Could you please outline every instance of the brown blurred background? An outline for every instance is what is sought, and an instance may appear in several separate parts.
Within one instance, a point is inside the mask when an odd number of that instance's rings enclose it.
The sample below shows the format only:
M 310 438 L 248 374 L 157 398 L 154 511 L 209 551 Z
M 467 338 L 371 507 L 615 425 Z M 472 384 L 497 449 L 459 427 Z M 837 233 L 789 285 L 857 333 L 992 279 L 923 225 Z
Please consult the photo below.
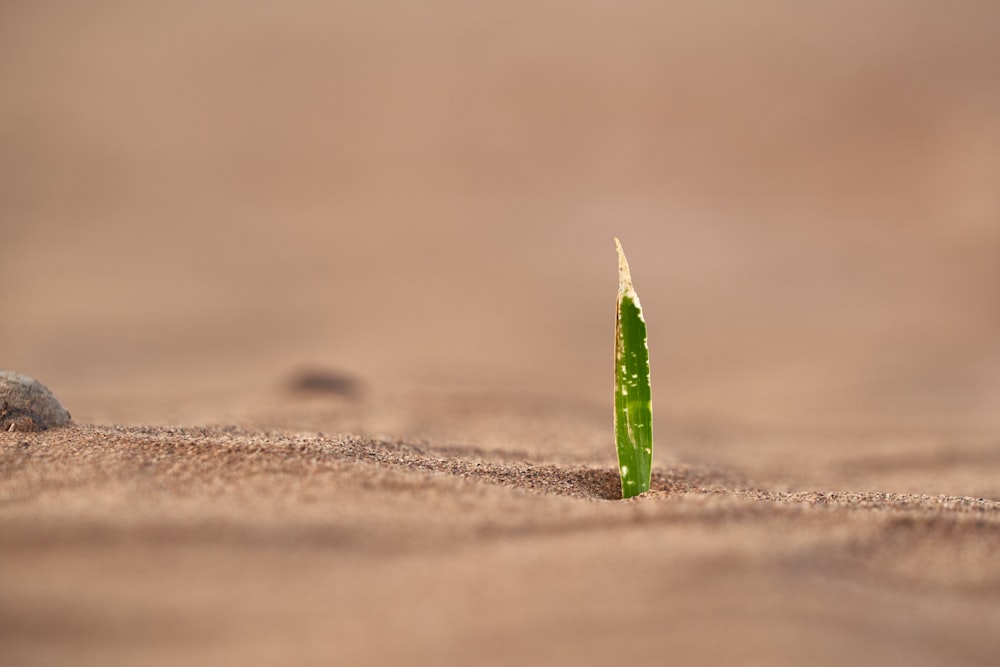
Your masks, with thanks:
M 5 290 L 0 367 L 34 375 L 55 389 L 79 421 L 155 423 L 238 421 L 241 401 L 272 389 L 303 363 L 329 367 L 361 377 L 370 395 L 434 391 L 551 397 L 609 411 L 615 260 L 611 236 L 623 239 L 649 322 L 658 420 L 787 426 L 988 430 L 1000 426 L 1000 8 L 997 2 L 449 2 L 7 2 L 0 5 L 0 282 Z

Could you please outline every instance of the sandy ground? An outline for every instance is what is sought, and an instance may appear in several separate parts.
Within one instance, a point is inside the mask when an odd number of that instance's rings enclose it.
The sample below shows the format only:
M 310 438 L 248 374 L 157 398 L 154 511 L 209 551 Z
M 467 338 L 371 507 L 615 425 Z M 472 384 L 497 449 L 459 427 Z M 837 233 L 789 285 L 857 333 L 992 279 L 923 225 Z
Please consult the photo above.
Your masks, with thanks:
M 995 665 L 1000 663 L 1000 76 L 1000 7 L 994 2 L 720 2 L 290 3 L 252 9 L 234 1 L 2 3 L 0 10 L 0 284 L 4 287 L 0 368 L 34 376 L 52 388 L 74 416 L 74 426 L 42 433 L 0 433 L 0 665 L 258 664 L 455 665 L 666 663 L 764 665 Z M 618 502 L 611 425 L 611 361 L 616 268 L 612 236 L 622 237 L 649 323 L 657 445 L 652 493 Z

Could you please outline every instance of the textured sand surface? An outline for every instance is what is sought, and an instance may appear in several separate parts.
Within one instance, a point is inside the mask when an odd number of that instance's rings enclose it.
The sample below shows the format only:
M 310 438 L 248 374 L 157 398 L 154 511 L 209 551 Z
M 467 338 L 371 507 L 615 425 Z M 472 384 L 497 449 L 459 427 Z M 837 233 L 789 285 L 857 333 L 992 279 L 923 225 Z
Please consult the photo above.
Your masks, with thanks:
M 40 433 L 0 433 L 0 665 L 513 665 L 517 664 L 1000 665 L 1000 6 L 992 1 L 569 2 L 564 0 L 238 3 L 233 0 L 14 2 L 0 4 L 0 367 L 41 379 L 73 415 L 75 425 Z M 623 239 L 649 327 L 656 437 L 652 493 L 618 502 L 611 423 L 615 235 Z
M 632 502 L 613 501 L 617 480 L 609 466 L 525 460 L 505 452 L 231 428 L 185 429 L 80 426 L 41 434 L 4 434 L 0 464 L 0 570 L 2 635 L 7 664 L 245 663 L 430 664 L 541 662 L 580 664 L 685 656 L 698 661 L 762 664 L 814 663 L 992 664 L 1000 648 L 994 629 L 1000 621 L 1000 502 L 966 497 L 857 491 L 836 493 L 768 487 L 703 467 L 676 464 L 656 471 L 652 493 Z

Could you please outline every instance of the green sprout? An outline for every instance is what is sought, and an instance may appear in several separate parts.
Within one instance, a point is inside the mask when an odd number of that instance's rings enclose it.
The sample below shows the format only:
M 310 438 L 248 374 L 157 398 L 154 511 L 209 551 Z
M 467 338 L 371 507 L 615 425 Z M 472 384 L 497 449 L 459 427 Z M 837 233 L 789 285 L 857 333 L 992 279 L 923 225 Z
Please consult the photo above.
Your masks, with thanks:
M 649 490 L 651 477 L 652 447 L 653 443 L 650 378 L 646 324 L 644 320 L 640 303 L 632 283 L 628 264 L 619 240 L 615 238 L 619 263 L 619 282 L 616 317 L 615 370 L 615 435 L 623 498 L 630 498 Z

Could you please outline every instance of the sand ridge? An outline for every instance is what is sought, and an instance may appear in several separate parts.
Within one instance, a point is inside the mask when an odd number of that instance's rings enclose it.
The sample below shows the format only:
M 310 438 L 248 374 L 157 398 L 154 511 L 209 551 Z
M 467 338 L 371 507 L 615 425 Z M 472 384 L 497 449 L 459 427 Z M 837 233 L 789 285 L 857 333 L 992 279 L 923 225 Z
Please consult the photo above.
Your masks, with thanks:
M 158 636 L 171 643 L 157 650 L 164 660 L 205 659 L 205 653 L 260 665 L 258 651 L 278 650 L 308 661 L 323 655 L 361 662 L 382 659 L 426 664 L 470 659 L 477 649 L 460 639 L 468 633 L 490 635 L 522 613 L 532 587 L 576 600 L 583 616 L 566 618 L 563 603 L 536 605 L 529 617 L 557 632 L 575 633 L 600 618 L 599 644 L 567 643 L 562 650 L 579 661 L 635 622 L 647 633 L 646 651 L 684 644 L 653 630 L 665 622 L 706 638 L 721 627 L 736 638 L 763 637 L 783 660 L 807 646 L 778 629 L 793 626 L 809 636 L 817 620 L 808 598 L 835 581 L 844 588 L 826 590 L 828 611 L 863 603 L 907 613 L 911 619 L 884 637 L 829 624 L 825 636 L 851 640 L 826 656 L 927 655 L 937 659 L 958 649 L 939 635 L 942 630 L 958 639 L 964 664 L 984 664 L 1000 644 L 975 630 L 1000 618 L 1000 579 L 993 555 L 1000 546 L 1000 503 L 984 499 L 875 492 L 857 493 L 772 489 L 749 483 L 734 471 L 680 464 L 656 469 L 652 492 L 630 501 L 611 500 L 619 484 L 613 467 L 524 460 L 497 450 L 239 427 L 128 427 L 77 425 L 40 434 L 0 434 L 0 575 L 5 653 L 16 660 L 41 655 L 31 637 L 61 637 L 46 654 L 90 664 L 129 660 L 126 634 L 148 648 Z M 352 641 L 359 627 L 342 615 L 339 598 L 352 584 L 375 586 L 395 601 L 400 617 L 357 589 L 348 608 L 396 636 L 392 643 L 374 651 Z M 716 603 L 740 591 L 751 596 L 767 580 L 787 588 L 774 608 L 779 624 L 761 626 L 741 612 L 721 616 Z M 76 612 L 62 606 L 99 584 L 114 603 L 81 626 Z M 607 615 L 644 581 L 666 597 L 646 596 L 650 611 L 643 620 Z M 445 630 L 470 602 L 469 593 L 493 599 L 456 637 Z M 253 599 L 264 591 L 231 573 L 230 567 L 282 585 L 262 608 Z M 714 598 L 709 616 L 675 616 L 699 589 Z M 182 611 L 195 605 L 230 619 L 207 632 Z M 626 563 L 633 572 L 624 588 L 608 588 L 592 579 L 598 570 L 608 577 Z M 530 634 L 500 656 L 544 649 Z M 283 639 L 296 623 L 313 641 L 292 646 Z M 415 626 L 412 605 L 429 594 L 435 601 Z M 219 598 L 194 602 L 191 576 Z M 329 642 L 313 643 L 320 629 L 309 617 L 326 618 Z M 447 585 L 455 594 L 429 593 L 426 585 Z M 885 619 L 869 615 L 867 622 L 886 631 Z M 583 602 L 590 594 L 604 602 L 593 609 Z M 429 645 L 420 638 L 425 631 L 440 639 Z M 925 636 L 927 622 L 939 630 Z M 130 609 L 131 620 L 115 614 Z M 716 589 L 725 580 L 730 593 Z

